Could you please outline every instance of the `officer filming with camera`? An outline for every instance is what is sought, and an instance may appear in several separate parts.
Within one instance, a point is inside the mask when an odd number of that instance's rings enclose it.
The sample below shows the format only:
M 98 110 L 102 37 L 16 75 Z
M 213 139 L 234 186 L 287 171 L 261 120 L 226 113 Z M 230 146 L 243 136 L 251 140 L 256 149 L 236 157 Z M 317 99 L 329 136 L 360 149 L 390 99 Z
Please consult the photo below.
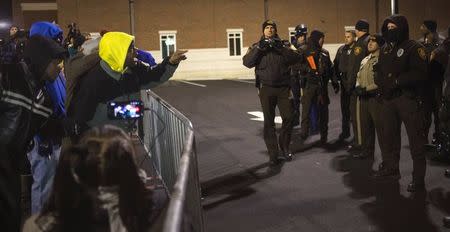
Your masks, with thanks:
M 262 25 L 263 34 L 259 42 L 252 45 L 243 58 L 243 65 L 249 68 L 255 67 L 256 85 L 257 86 L 264 117 L 264 138 L 269 154 L 271 166 L 276 166 L 283 160 L 292 160 L 292 153 L 289 148 L 290 144 L 292 130 L 293 108 L 290 100 L 292 96 L 290 85 L 290 75 L 289 66 L 304 59 L 302 55 L 292 50 L 288 41 L 282 41 L 277 34 L 277 26 L 275 22 L 271 20 L 267 20 Z M 278 140 L 275 128 L 275 109 L 278 105 L 282 120 L 282 126 Z

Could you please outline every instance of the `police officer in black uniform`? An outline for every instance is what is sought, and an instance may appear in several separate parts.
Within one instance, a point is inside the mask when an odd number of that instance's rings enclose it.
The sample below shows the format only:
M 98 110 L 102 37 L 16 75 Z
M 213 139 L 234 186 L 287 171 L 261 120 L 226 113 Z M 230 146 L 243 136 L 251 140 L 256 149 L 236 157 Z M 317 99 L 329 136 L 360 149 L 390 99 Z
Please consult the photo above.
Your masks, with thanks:
M 301 100 L 302 108 L 301 130 L 300 135 L 302 139 L 306 139 L 309 135 L 310 113 L 311 105 L 317 102 L 318 110 L 318 115 L 321 139 L 320 140 L 322 144 L 327 143 L 328 127 L 328 106 L 330 102 L 328 92 L 328 84 L 330 79 L 333 79 L 332 84 L 336 93 L 339 89 L 339 84 L 334 78 L 334 72 L 328 51 L 322 48 L 325 36 L 323 32 L 316 30 L 312 31 L 307 43 L 301 49 L 304 53 L 306 60 L 301 71 L 302 75 L 306 77 L 306 84 L 303 89 L 304 93 Z
M 293 127 L 299 125 L 300 110 L 300 106 L 301 88 L 303 88 L 301 84 L 304 83 L 303 79 L 300 75 L 300 68 L 303 62 L 299 62 L 290 67 L 291 73 L 291 87 L 293 95 L 293 99 L 292 99 L 294 111 Z M 300 49 L 306 42 L 307 32 L 307 28 L 305 24 L 300 24 L 295 27 L 295 41 L 292 42 L 292 45 L 301 53 Z
M 345 44 L 340 47 L 337 51 L 334 61 L 334 66 L 336 78 L 340 83 L 341 91 L 340 100 L 341 104 L 342 126 L 342 130 L 339 136 L 339 140 L 344 140 L 350 136 L 350 100 L 352 88 L 351 84 L 347 76 L 349 71 L 349 61 L 352 50 L 355 43 L 356 33 L 352 30 L 347 30 L 345 33 Z
M 292 95 L 290 85 L 290 75 L 289 66 L 303 59 L 302 55 L 292 50 L 288 41 L 282 41 L 277 34 L 277 27 L 274 21 L 268 20 L 262 24 L 263 34 L 259 42 L 252 45 L 243 58 L 243 62 L 244 66 L 251 68 L 255 67 L 256 80 L 261 84 L 257 86 L 259 90 L 259 96 L 264 116 L 264 139 L 269 153 L 271 165 L 278 165 L 282 159 L 290 161 L 292 158 L 292 154 L 289 148 L 291 139 L 293 115 L 293 109 L 290 100 Z M 283 121 L 278 141 L 277 138 L 274 121 L 275 117 L 275 108 L 278 107 Z
M 368 54 L 367 45 L 368 47 L 369 33 L 369 25 L 368 21 L 364 19 L 359 19 L 355 25 L 355 32 L 358 39 L 353 47 L 350 57 L 349 62 L 349 69 L 347 75 L 348 80 L 346 88 L 351 92 L 350 103 L 351 118 L 354 135 L 353 141 L 349 148 L 349 152 L 356 153 L 361 152 L 361 146 L 362 142 L 360 130 L 360 123 L 358 120 L 359 117 L 357 109 L 357 103 L 358 105 L 357 97 L 353 92 L 355 87 L 357 76 L 360 66 L 361 62 Z
M 405 125 L 408 137 L 413 164 L 412 182 L 408 186 L 407 191 L 412 192 L 421 191 L 425 189 L 425 181 L 426 163 L 424 146 L 427 140 L 425 133 L 424 90 L 424 84 L 427 80 L 427 60 L 425 48 L 420 43 L 409 39 L 409 29 L 407 19 L 401 15 L 393 15 L 385 19 L 382 28 L 382 33 L 386 43 L 383 47 L 380 54 L 378 66 L 376 68 L 375 82 L 381 90 L 383 100 L 381 112 L 382 123 L 381 127 L 383 140 L 380 144 L 382 155 L 382 163 L 373 177 L 377 179 L 400 179 L 399 165 L 401 145 L 401 123 Z
M 442 85 L 443 79 L 438 77 L 437 74 L 439 68 L 435 62 L 431 62 L 431 55 L 434 50 L 438 48 L 443 41 L 439 37 L 437 30 L 437 22 L 434 20 L 424 20 L 422 25 L 420 26 L 420 30 L 423 36 L 419 41 L 425 48 L 426 53 L 429 67 L 428 68 L 429 80 L 426 86 L 429 88 L 426 101 L 428 106 L 426 111 L 427 127 L 427 137 L 432 122 L 432 118 L 434 119 L 434 123 L 433 144 L 436 140 L 436 137 L 439 133 L 439 126 L 440 122 L 439 117 L 439 108 L 441 104 L 442 92 Z

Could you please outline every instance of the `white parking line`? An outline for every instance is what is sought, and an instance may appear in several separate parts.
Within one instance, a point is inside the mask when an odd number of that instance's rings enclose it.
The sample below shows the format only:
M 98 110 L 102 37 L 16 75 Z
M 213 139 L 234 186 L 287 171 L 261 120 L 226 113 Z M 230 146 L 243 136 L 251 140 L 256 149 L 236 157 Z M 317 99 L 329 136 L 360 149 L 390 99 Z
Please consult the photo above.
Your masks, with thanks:
M 239 82 L 243 83 L 254 84 L 254 81 L 245 80 L 237 79 L 228 79 L 231 81 Z
M 186 84 L 188 84 L 201 87 L 208 87 L 205 85 L 196 83 L 187 81 L 179 80 L 175 80 Z

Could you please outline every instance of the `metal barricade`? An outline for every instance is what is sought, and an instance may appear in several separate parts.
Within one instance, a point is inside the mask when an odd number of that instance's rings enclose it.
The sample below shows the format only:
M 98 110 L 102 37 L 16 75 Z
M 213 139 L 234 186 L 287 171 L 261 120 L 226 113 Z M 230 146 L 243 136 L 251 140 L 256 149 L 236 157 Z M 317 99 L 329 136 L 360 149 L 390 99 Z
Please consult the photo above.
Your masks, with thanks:
M 201 205 L 201 196 L 194 133 L 192 123 L 181 113 L 150 90 L 141 95 L 147 112 L 144 115 L 143 123 L 144 141 L 149 151 L 149 155 L 154 166 L 161 176 L 166 186 L 170 196 L 170 200 L 164 221 L 163 232 L 175 232 L 182 231 L 182 225 L 190 227 L 194 231 L 203 231 L 204 227 L 203 218 L 203 213 Z

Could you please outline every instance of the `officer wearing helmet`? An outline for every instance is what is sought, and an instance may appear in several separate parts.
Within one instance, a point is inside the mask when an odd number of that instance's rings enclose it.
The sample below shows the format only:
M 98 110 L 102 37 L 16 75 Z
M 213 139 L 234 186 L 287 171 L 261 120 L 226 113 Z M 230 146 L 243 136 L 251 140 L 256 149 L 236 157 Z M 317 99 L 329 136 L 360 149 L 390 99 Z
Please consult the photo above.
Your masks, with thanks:
M 300 24 L 295 27 L 295 36 L 296 40 L 292 42 L 297 49 L 301 47 L 302 45 L 306 44 L 306 40 L 308 32 L 307 26 L 304 24 Z
M 293 97 L 292 102 L 294 110 L 293 126 L 299 125 L 300 111 L 300 105 L 301 89 L 305 82 L 303 78 L 305 78 L 300 76 L 300 72 L 299 72 L 301 68 L 302 62 L 298 62 L 290 67 L 291 77 L 291 86 Z M 307 30 L 307 26 L 304 24 L 300 24 L 295 27 L 295 38 L 292 42 L 292 45 L 301 53 L 300 48 L 306 44 Z

